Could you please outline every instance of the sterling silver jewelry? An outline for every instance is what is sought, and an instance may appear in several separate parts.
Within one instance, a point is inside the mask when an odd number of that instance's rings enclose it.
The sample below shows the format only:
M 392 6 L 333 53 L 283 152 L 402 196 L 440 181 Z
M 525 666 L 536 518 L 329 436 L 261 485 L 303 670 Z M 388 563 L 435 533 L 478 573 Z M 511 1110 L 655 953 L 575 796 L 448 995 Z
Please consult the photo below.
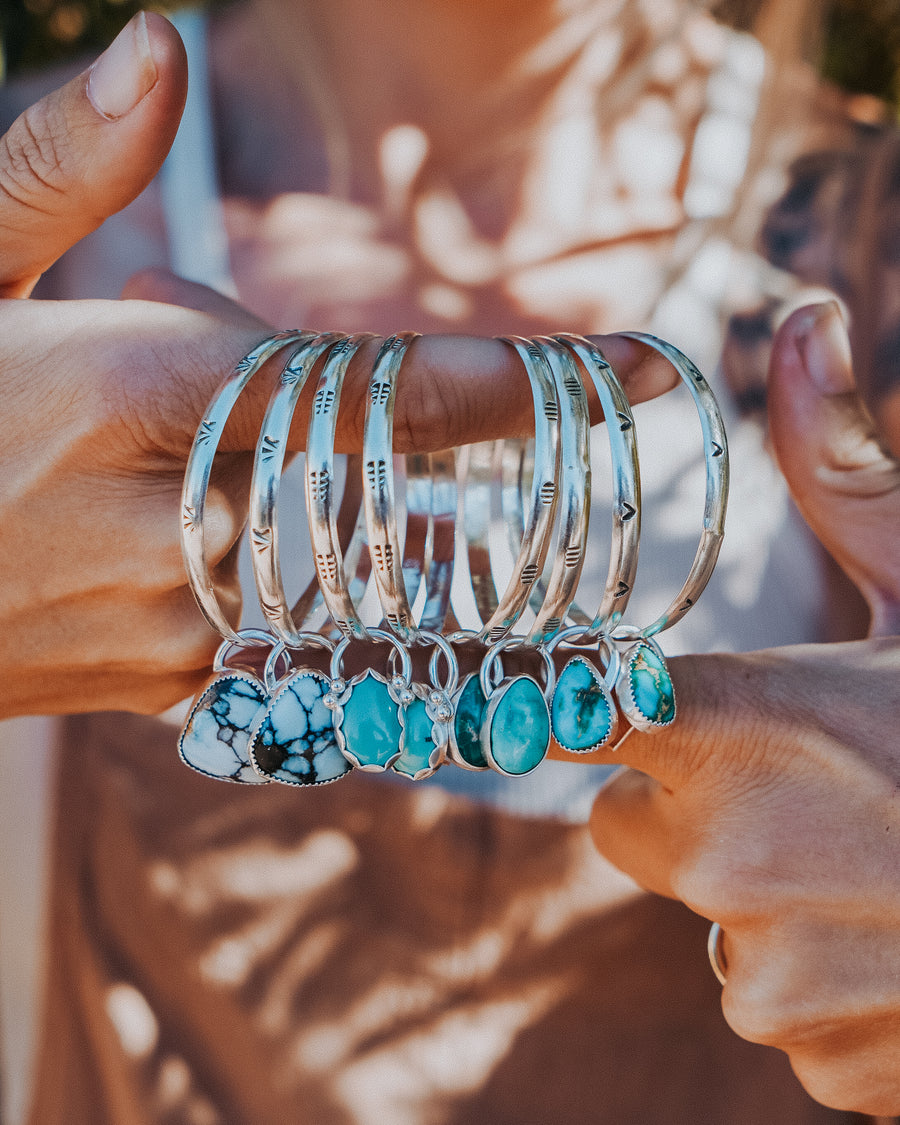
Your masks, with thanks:
M 723 987 L 726 983 L 727 966 L 722 945 L 724 931 L 719 923 L 714 922 L 710 929 L 707 942 L 707 952 L 712 969 L 717 979 Z
M 552 659 L 544 646 L 524 646 L 520 637 L 507 637 L 493 645 L 483 659 L 479 674 L 480 689 L 486 701 L 480 725 L 480 740 L 483 759 L 489 767 L 506 776 L 519 777 L 532 772 L 545 759 L 550 743 L 550 720 L 548 700 L 552 695 L 555 679 L 555 670 Z M 544 688 L 530 675 L 522 673 L 507 677 L 502 675 L 501 652 L 514 646 L 539 655 L 542 659 L 546 680 Z
M 676 718 L 675 690 L 663 653 L 654 637 L 680 620 L 697 601 L 713 573 L 723 538 L 729 479 L 728 447 L 723 421 L 713 393 L 704 377 L 690 359 L 672 345 L 648 333 L 622 333 L 655 349 L 671 362 L 693 397 L 701 420 L 706 470 L 706 491 L 702 534 L 690 571 L 681 589 L 663 613 L 644 628 L 619 624 L 610 634 L 612 640 L 624 647 L 621 670 L 616 687 L 616 695 L 623 712 L 633 728 L 646 732 L 668 727 Z
M 375 338 L 371 333 L 349 336 L 333 345 L 319 379 L 310 416 L 307 444 L 305 482 L 308 523 L 318 581 L 326 605 L 336 627 L 342 635 L 362 639 L 367 637 L 367 631 L 358 615 L 352 594 L 346 582 L 343 556 L 338 537 L 334 509 L 334 443 L 343 381 L 351 359 L 365 342 Z
M 408 347 L 419 334 L 407 332 L 392 336 L 384 342 L 375 361 L 369 386 L 363 443 L 364 477 L 364 506 L 374 578 L 387 624 L 400 640 L 407 644 L 415 642 L 417 631 L 406 592 L 396 519 L 393 465 L 393 411 L 400 368 Z
M 216 654 L 211 676 L 197 693 L 178 741 L 178 752 L 183 762 L 194 770 L 212 778 L 246 784 L 260 784 L 270 780 L 255 771 L 249 758 L 248 747 L 251 729 L 268 704 L 269 694 L 267 685 L 252 669 L 239 666 L 229 667 L 226 660 L 234 648 L 246 651 L 247 646 L 268 646 L 274 644 L 275 638 L 267 632 L 248 628 L 238 635 L 238 643 L 226 637 Z
M 402 753 L 406 709 L 416 699 L 410 685 L 412 668 L 408 650 L 390 633 L 380 629 L 368 629 L 369 638 L 390 644 L 401 663 L 401 671 L 385 677 L 370 667 L 347 680 L 344 675 L 343 656 L 352 639 L 345 636 L 335 648 L 331 661 L 329 690 L 322 701 L 331 710 L 335 734 L 340 751 L 351 764 L 365 771 L 381 772 L 391 767 Z
M 210 625 L 233 644 L 239 646 L 249 643 L 229 623 L 219 605 L 205 553 L 204 519 L 206 499 L 214 457 L 232 409 L 246 385 L 268 359 L 287 346 L 311 338 L 301 331 L 284 331 L 268 337 L 240 360 L 214 396 L 198 428 L 186 466 L 182 495 L 182 520 L 181 541 L 183 557 L 189 582 L 201 612 Z
M 339 779 L 350 771 L 350 765 L 339 750 L 333 728 L 331 711 L 323 703 L 332 683 L 325 673 L 310 667 L 294 668 L 292 654 L 281 641 L 271 652 L 265 666 L 264 676 L 270 700 L 253 724 L 247 746 L 250 763 L 262 779 L 301 786 L 326 784 Z M 306 646 L 322 648 L 331 653 L 335 646 L 319 634 L 307 633 L 300 638 Z M 280 680 L 276 680 L 275 669 L 279 660 L 286 662 L 287 672 Z
M 407 704 L 405 709 L 401 756 L 392 763 L 392 770 L 414 781 L 419 781 L 434 774 L 446 759 L 450 736 L 450 725 L 454 716 L 451 700 L 458 684 L 458 663 L 451 645 L 441 634 L 422 629 L 419 634 L 422 642 L 433 644 L 434 648 L 429 663 L 429 684 L 413 682 L 409 686 L 415 698 Z M 442 656 L 445 662 L 447 674 L 442 684 L 439 674 L 439 663 Z
M 337 334 L 325 333 L 305 340 L 292 355 L 281 373 L 280 383 L 271 396 L 256 449 L 250 496 L 250 539 L 253 570 L 260 605 L 267 622 L 277 637 L 290 647 L 301 647 L 303 642 L 286 600 L 280 565 L 278 526 L 278 494 L 291 423 L 300 395 L 312 369 L 323 352 L 342 339 Z
M 590 753 L 603 747 L 615 737 L 618 729 L 618 713 L 613 694 L 620 670 L 620 659 L 617 647 L 603 634 L 587 650 L 583 647 L 586 636 L 583 626 L 574 626 L 561 631 L 544 646 L 550 656 L 560 643 L 578 646 L 557 677 L 551 700 L 551 732 L 558 745 L 570 754 Z M 605 671 L 599 671 L 597 665 L 603 663 L 600 653 L 605 653 Z M 597 652 L 594 660 L 588 659 L 589 652 Z

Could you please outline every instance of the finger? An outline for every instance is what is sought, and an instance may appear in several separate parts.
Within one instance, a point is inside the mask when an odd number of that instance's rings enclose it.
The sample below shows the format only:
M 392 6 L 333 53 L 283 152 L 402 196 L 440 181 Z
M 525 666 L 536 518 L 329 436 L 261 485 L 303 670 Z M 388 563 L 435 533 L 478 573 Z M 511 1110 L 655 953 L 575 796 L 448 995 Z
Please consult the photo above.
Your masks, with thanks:
M 120 298 L 128 300 L 143 300 L 171 304 L 212 315 L 237 326 L 245 326 L 262 335 L 271 331 L 270 326 L 235 301 L 203 284 L 187 280 L 166 269 L 160 267 L 142 270 L 131 276 L 123 288 Z
M 152 13 L 138 13 L 90 69 L 26 110 L 12 125 L 0 144 L 0 296 L 27 297 L 38 278 L 63 252 L 136 197 L 156 174 L 176 134 L 187 88 L 186 58 L 180 39 L 168 21 Z
M 527 375 L 514 350 L 498 340 L 464 336 L 432 335 L 417 338 L 408 351 L 400 373 L 394 413 L 394 447 L 398 453 L 427 452 L 470 443 L 508 437 L 524 437 L 534 433 L 534 407 Z M 639 343 L 616 336 L 594 337 L 615 369 L 632 403 L 644 401 L 667 391 L 678 381 L 673 367 Z M 380 339 L 360 348 L 349 366 L 342 394 L 335 448 L 342 452 L 357 452 L 362 446 L 369 382 Z M 272 382 L 255 381 L 239 404 L 222 448 L 254 449 Z M 310 379 L 300 400 L 291 433 L 291 449 L 303 449 L 316 379 Z M 589 393 L 592 421 L 600 421 L 603 413 L 591 387 Z M 280 370 L 288 351 L 270 363 Z
M 595 799 L 589 823 L 592 838 L 599 852 L 643 887 L 656 893 L 674 897 L 672 886 L 672 864 L 676 851 L 673 838 L 675 831 L 668 815 L 671 797 L 657 780 L 634 769 L 624 768 L 615 773 L 604 785 Z
M 847 334 L 838 308 L 834 303 L 799 310 L 783 325 L 775 341 L 769 379 L 770 424 L 775 451 L 796 502 L 815 534 L 866 598 L 872 612 L 872 632 L 882 634 L 896 633 L 900 627 L 900 558 L 896 550 L 896 530 L 900 522 L 900 466 L 879 443 L 873 423 L 855 387 Z

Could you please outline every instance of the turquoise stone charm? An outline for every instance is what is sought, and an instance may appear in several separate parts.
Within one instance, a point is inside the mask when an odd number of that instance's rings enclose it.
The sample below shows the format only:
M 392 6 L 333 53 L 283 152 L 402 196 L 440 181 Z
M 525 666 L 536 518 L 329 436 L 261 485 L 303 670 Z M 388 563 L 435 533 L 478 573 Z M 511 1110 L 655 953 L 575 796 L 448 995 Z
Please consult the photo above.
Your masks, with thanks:
M 432 775 L 442 763 L 447 740 L 447 725 L 438 723 L 433 718 L 425 699 L 417 698 L 405 708 L 402 753 L 392 766 L 392 770 L 416 782 Z
M 500 773 L 509 776 L 522 776 L 531 772 L 543 761 L 548 751 L 550 739 L 550 716 L 546 700 L 538 683 L 528 675 L 520 675 L 503 681 L 491 695 L 485 713 L 481 731 L 482 752 L 489 765 Z
M 335 732 L 341 753 L 354 765 L 363 770 L 380 772 L 390 767 L 401 754 L 405 710 L 391 693 L 389 683 L 376 672 L 370 669 L 363 674 L 352 679 L 333 712 Z
M 324 706 L 323 699 L 329 689 L 330 681 L 324 674 L 311 669 L 299 669 L 290 675 L 274 694 L 269 705 L 255 726 L 250 738 L 249 755 L 257 770 L 266 778 L 293 785 L 316 785 L 335 781 L 350 771 L 351 766 L 339 750 L 334 732 L 331 712 Z
M 455 763 L 469 770 L 484 770 L 490 768 L 482 750 L 481 741 L 482 720 L 486 704 L 486 700 L 477 674 L 471 673 L 464 678 L 454 697 L 454 717 L 450 730 L 450 754 Z
M 667 726 L 674 721 L 676 711 L 674 687 L 663 656 L 657 645 L 642 640 L 630 648 L 626 653 L 616 687 L 616 693 L 621 708 L 631 724 L 640 731 L 650 731 Z
M 269 699 L 265 686 L 249 673 L 238 671 L 218 672 L 198 693 L 178 742 L 179 755 L 186 765 L 209 777 L 246 784 L 259 784 L 268 782 L 253 769 L 248 754 L 248 744 L 252 727 L 264 711 Z
M 597 669 L 584 656 L 574 656 L 566 664 L 557 681 L 551 704 L 551 727 L 554 738 L 564 751 L 576 754 L 587 753 L 599 749 L 611 739 L 617 725 L 617 713 L 611 693 Z

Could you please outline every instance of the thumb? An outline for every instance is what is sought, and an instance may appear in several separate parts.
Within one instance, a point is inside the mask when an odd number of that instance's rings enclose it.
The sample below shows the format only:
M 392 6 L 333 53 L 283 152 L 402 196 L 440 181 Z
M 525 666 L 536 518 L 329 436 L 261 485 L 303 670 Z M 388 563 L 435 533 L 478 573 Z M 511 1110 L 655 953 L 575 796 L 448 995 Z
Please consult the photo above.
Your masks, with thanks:
M 775 339 L 769 377 L 770 424 L 775 451 L 797 505 L 814 533 L 865 597 L 872 613 L 872 633 L 896 633 L 900 627 L 900 557 L 896 549 L 897 530 L 900 525 L 900 466 L 879 442 L 873 420 L 856 388 L 847 333 L 838 305 L 832 303 L 800 309 L 785 322 Z
M 27 109 L 12 125 L 0 145 L 0 296 L 27 297 L 41 274 L 70 247 L 135 198 L 156 174 L 174 139 L 187 91 L 187 66 L 183 47 L 175 29 L 162 16 L 143 12 L 135 16 L 89 70 Z

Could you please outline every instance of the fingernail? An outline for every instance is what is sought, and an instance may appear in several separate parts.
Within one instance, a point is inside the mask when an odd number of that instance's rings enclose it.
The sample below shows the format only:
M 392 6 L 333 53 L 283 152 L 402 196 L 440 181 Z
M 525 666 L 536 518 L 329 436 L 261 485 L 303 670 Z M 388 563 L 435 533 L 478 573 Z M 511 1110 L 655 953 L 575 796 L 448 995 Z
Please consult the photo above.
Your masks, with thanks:
M 100 114 L 109 120 L 121 118 L 135 108 L 156 82 L 157 72 L 150 45 L 145 14 L 141 11 L 126 25 L 113 42 L 96 61 L 90 70 L 86 90 L 89 101 Z
M 849 338 L 840 306 L 833 300 L 807 310 L 807 323 L 801 328 L 797 338 L 798 348 L 807 374 L 820 393 L 825 396 L 844 394 L 854 390 L 855 384 Z

